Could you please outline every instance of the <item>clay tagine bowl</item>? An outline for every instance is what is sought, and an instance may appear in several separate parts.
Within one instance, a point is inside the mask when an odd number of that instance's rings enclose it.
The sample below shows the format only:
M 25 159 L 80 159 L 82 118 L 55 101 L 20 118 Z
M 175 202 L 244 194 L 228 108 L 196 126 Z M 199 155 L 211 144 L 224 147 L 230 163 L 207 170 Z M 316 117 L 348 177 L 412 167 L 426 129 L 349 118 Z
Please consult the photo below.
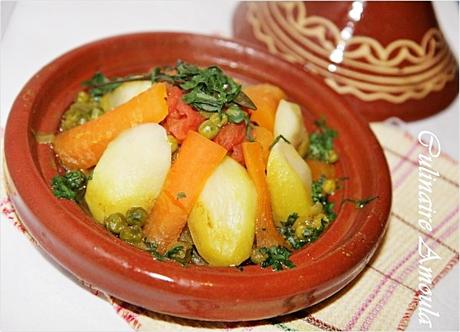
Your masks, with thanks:
M 441 111 L 451 103 L 458 93 L 458 65 L 438 25 L 431 2 L 355 1 L 306 1 L 302 2 L 245 2 L 239 5 L 234 15 L 233 29 L 234 36 L 264 47 L 270 52 L 291 62 L 306 70 L 319 76 L 323 84 L 343 98 L 353 110 L 362 114 L 370 121 L 379 121 L 394 116 L 407 120 L 413 120 L 426 117 Z
M 366 123 L 349 109 L 340 96 L 325 88 L 317 78 L 274 56 L 240 42 L 216 37 L 176 33 L 139 33 L 114 37 L 90 43 L 69 52 L 51 62 L 30 79 L 15 101 L 8 120 L 5 136 L 5 150 L 7 190 L 20 218 L 29 232 L 49 255 L 77 277 L 122 300 L 157 312 L 194 319 L 218 321 L 240 321 L 261 319 L 289 313 L 318 303 L 340 290 L 358 275 L 374 253 L 384 233 L 391 205 L 391 188 L 389 172 L 382 150 Z M 178 59 L 202 65 L 217 64 L 229 73 L 246 82 L 268 82 L 279 86 L 287 92 L 291 100 L 303 106 L 308 123 L 323 115 L 338 132 L 337 148 L 341 158 L 338 164 L 338 174 L 349 177 L 339 197 L 366 197 L 377 195 L 378 199 L 361 210 L 347 204 L 337 208 L 338 218 L 317 241 L 292 255 L 295 268 L 278 272 L 256 266 L 246 266 L 241 270 L 234 268 L 214 268 L 203 266 L 184 266 L 171 262 L 162 262 L 114 237 L 96 223 L 73 202 L 55 198 L 50 189 L 50 179 L 56 174 L 54 154 L 50 146 L 36 143 L 34 132 L 56 132 L 62 114 L 81 88 L 81 82 L 87 80 L 97 71 L 113 76 L 144 72 L 158 65 L 174 64 Z

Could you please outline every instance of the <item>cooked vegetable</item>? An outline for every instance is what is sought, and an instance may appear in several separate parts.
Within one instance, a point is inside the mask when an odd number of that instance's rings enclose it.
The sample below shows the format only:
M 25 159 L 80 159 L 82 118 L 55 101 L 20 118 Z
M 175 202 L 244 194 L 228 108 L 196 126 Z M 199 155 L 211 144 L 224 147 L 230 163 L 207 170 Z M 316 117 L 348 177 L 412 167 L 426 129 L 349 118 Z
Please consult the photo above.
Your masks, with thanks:
M 112 81 L 106 77 L 106 76 L 99 72 L 96 72 L 91 79 L 82 83 L 84 86 L 88 87 L 91 97 L 95 98 L 99 98 L 105 94 L 110 92 L 120 86 L 122 82 Z
M 282 223 L 282 225 L 280 229 L 281 233 L 285 238 L 287 242 L 291 245 L 293 249 L 299 249 L 305 245 L 316 241 L 330 222 L 330 221 L 324 218 L 324 214 L 320 214 L 314 217 L 306 222 L 298 217 L 297 213 L 292 213 L 294 214 L 289 215 L 286 221 Z
M 111 141 L 123 131 L 142 123 L 151 122 L 159 122 L 163 120 L 168 113 L 168 109 L 166 101 L 166 86 L 163 84 L 155 84 L 148 90 L 135 97 L 128 102 L 94 120 L 61 133 L 57 135 L 54 144 L 54 148 L 62 163 L 69 169 L 86 169 L 95 165 Z
M 168 87 L 168 94 L 167 101 L 169 110 L 169 114 L 164 121 L 164 127 L 179 141 L 183 141 L 190 130 L 197 131 L 200 124 L 204 121 L 204 117 L 200 113 L 195 111 L 191 106 L 186 104 L 183 100 L 183 92 L 177 86 Z
M 178 238 L 187 221 L 187 217 L 206 182 L 208 178 L 226 155 L 227 151 L 219 145 L 207 139 L 195 132 L 190 131 L 182 144 L 180 152 L 176 160 L 170 170 L 161 192 L 153 209 L 147 220 L 144 231 L 148 239 L 157 243 L 159 252 L 164 253 Z
M 142 227 L 147 219 L 148 215 L 147 211 L 141 207 L 133 207 L 126 212 L 126 218 L 128 225 L 137 225 Z
M 209 120 L 206 120 L 199 126 L 198 131 L 201 135 L 209 139 L 214 139 L 212 138 L 216 137 L 219 132 L 219 127 L 215 124 Z
M 59 133 L 55 136 L 36 135 L 38 142 L 52 143 L 66 173 L 52 179 L 52 191 L 57 197 L 75 200 L 114 236 L 140 249 L 150 252 L 154 259 L 214 266 L 237 266 L 253 263 L 276 271 L 296 267 L 290 259 L 291 251 L 316 240 L 335 218 L 334 205 L 328 198 L 340 188 L 333 164 L 339 159 L 334 146 L 335 132 L 322 120 L 315 122 L 318 129 L 308 136 L 300 107 L 286 100 L 284 91 L 270 83 L 243 87 L 216 65 L 204 68 L 178 61 L 175 66 L 155 67 L 148 73 L 110 79 L 99 72 L 83 84 L 88 90 L 80 92 L 62 118 Z M 375 198 L 365 199 L 344 199 L 341 204 L 352 203 L 360 209 Z
M 210 113 L 213 114 L 209 117 L 209 121 L 213 122 L 212 123 L 220 128 L 224 126 L 228 123 L 228 116 L 224 113 Z
M 295 266 L 289 258 L 291 254 L 290 251 L 283 247 L 279 246 L 274 246 L 270 247 L 265 247 L 254 249 L 251 258 L 252 262 L 259 265 L 264 268 L 271 266 L 274 271 L 279 271 L 285 268 L 294 268 Z
M 128 227 L 128 224 L 126 219 L 124 215 L 120 213 L 113 213 L 104 219 L 104 224 L 109 231 L 115 234 L 120 234 L 121 230 L 126 227 Z
M 275 86 L 268 84 L 260 84 L 256 85 L 252 85 L 244 87 L 243 90 L 249 98 L 251 98 L 258 110 L 253 111 L 251 115 L 251 120 L 255 122 L 259 125 L 273 132 L 276 111 L 280 100 L 282 99 L 286 99 L 286 95 L 283 90 Z
M 295 212 L 302 218 L 309 216 L 312 204 L 311 189 L 311 174 L 308 166 L 292 145 L 280 139 L 272 148 L 269 157 L 267 167 L 267 180 L 268 186 L 271 196 L 272 207 L 275 223 L 278 225 L 283 221 L 287 219 L 289 215 Z
M 313 202 L 317 202 L 321 204 L 324 212 L 327 218 L 327 221 L 332 221 L 336 219 L 336 214 L 333 209 L 334 204 L 328 200 L 330 194 L 325 191 L 324 188 L 325 183 L 329 180 L 322 176 L 320 178 L 312 183 L 312 198 Z
M 127 242 L 134 244 L 138 243 L 142 240 L 143 236 L 142 229 L 137 225 L 132 225 L 134 226 L 130 226 L 122 228 L 119 235 L 121 239 Z
M 274 136 L 282 135 L 284 137 L 294 146 L 302 157 L 305 156 L 308 150 L 309 138 L 307 131 L 305 127 L 300 107 L 296 104 L 288 102 L 282 98 L 278 105 L 275 118 L 274 129 Z
M 157 81 L 165 81 L 180 86 L 183 90 L 187 91 L 183 98 L 186 103 L 201 111 L 214 112 L 219 112 L 233 103 L 245 107 L 254 109 L 255 107 L 251 100 L 241 91 L 241 85 L 237 84 L 230 76 L 225 75 L 221 68 L 216 66 L 212 66 L 205 68 L 200 68 L 194 65 L 179 61 L 174 68 L 167 68 L 164 70 L 158 67 L 154 69 L 152 76 L 152 80 Z M 170 73 L 175 70 L 175 74 Z
M 314 181 L 318 180 L 322 176 L 326 177 L 324 178 L 334 179 L 336 174 L 335 169 L 335 165 L 325 162 L 317 160 L 311 159 L 307 159 L 307 163 L 309 166 L 312 174 L 312 178 Z
M 236 124 L 230 123 L 222 128 L 214 139 L 216 143 L 224 147 L 234 159 L 243 164 L 244 161 L 241 148 L 241 144 L 245 140 L 246 134 L 246 128 L 244 123 Z
M 231 158 L 227 157 L 215 170 L 209 178 L 192 210 L 188 219 L 189 229 L 198 252 L 210 265 L 221 266 L 238 265 L 250 257 L 254 238 L 257 196 L 254 186 L 245 169 Z
M 114 90 L 103 95 L 100 100 L 100 104 L 104 111 L 109 111 L 127 102 L 136 96 L 150 88 L 152 85 L 151 81 L 144 80 L 142 81 L 137 81 L 127 82 L 123 83 Z
M 63 115 L 61 120 L 60 129 L 63 131 L 79 126 L 87 122 L 95 119 L 101 116 L 104 112 L 98 100 L 92 97 L 85 92 L 81 91 L 77 96 L 73 104 L 69 108 Z
M 244 142 L 243 147 L 244 157 L 247 169 L 250 176 L 255 185 L 257 193 L 257 210 L 255 222 L 256 228 L 256 243 L 257 247 L 261 247 L 282 246 L 284 241 L 275 227 L 273 221 L 270 194 L 266 181 L 265 174 L 265 165 L 262 148 L 260 144 L 256 142 Z
M 255 142 L 257 142 L 261 145 L 263 153 L 264 162 L 266 165 L 270 151 L 270 147 L 273 142 L 274 138 L 273 134 L 267 129 L 263 127 L 259 126 L 255 126 L 253 129 L 253 134 Z
M 173 153 L 177 151 L 179 147 L 179 145 L 177 139 L 175 137 L 171 135 L 167 135 L 169 144 L 170 144 L 171 148 L 171 153 Z
M 151 209 L 162 187 L 171 164 L 171 149 L 164 128 L 157 124 L 148 123 L 126 130 L 110 143 L 95 168 L 91 179 L 88 183 L 85 199 L 92 214 L 97 221 L 102 222 L 104 218 L 114 213 L 124 213 L 132 207 L 141 207 L 147 211 Z
M 338 156 L 333 146 L 333 141 L 337 134 L 334 130 L 328 127 L 325 120 L 323 119 L 315 121 L 315 124 L 318 128 L 318 130 L 310 134 L 310 141 L 309 148 L 307 156 L 310 159 L 314 159 L 329 163 L 334 163 L 338 160 Z
M 52 180 L 52 190 L 54 195 L 58 198 L 67 199 L 69 200 L 80 201 L 84 194 L 86 188 L 87 182 L 87 177 L 83 172 L 79 171 L 69 171 L 62 176 L 54 176 Z

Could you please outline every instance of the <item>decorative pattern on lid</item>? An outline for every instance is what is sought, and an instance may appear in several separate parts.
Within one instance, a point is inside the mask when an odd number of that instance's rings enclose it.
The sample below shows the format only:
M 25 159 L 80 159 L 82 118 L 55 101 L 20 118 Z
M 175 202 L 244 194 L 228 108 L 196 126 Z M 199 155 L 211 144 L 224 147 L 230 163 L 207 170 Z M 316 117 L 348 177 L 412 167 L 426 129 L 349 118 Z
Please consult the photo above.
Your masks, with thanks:
M 303 2 L 268 2 L 248 3 L 247 19 L 251 26 L 256 39 L 265 44 L 269 51 L 295 63 L 305 64 L 305 68 L 322 76 L 327 85 L 340 94 L 350 94 L 364 101 L 382 100 L 396 104 L 402 103 L 410 99 L 424 99 L 430 92 L 442 90 L 448 81 L 453 80 L 457 72 L 457 64 L 438 28 L 429 28 L 419 43 L 409 39 L 397 39 L 385 46 L 375 39 L 365 36 L 353 35 L 355 22 L 359 21 L 365 3 L 354 1 L 348 14 L 349 20 L 346 26 L 341 30 L 331 21 L 321 16 L 309 16 Z

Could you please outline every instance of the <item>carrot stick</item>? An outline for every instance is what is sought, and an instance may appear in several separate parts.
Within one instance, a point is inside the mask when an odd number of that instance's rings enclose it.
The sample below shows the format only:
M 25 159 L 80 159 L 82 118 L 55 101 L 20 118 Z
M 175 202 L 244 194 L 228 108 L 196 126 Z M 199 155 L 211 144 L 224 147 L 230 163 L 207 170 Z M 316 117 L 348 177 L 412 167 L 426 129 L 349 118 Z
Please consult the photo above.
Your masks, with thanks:
M 203 188 L 208 178 L 224 158 L 227 154 L 227 150 L 221 146 L 193 131 L 189 131 L 182 145 L 177 158 L 170 170 L 168 174 L 161 192 L 147 220 L 144 230 L 145 235 L 148 239 L 157 243 L 159 252 L 163 253 L 176 241 L 187 221 L 187 218 Z
M 260 144 L 262 148 L 265 165 L 267 162 L 270 151 L 270 147 L 273 142 L 274 138 L 272 132 L 265 128 L 260 126 L 255 126 L 253 130 L 253 132 L 254 140 Z
M 127 129 L 143 123 L 152 122 L 159 123 L 168 115 L 168 106 L 166 100 L 166 85 L 163 83 L 157 83 L 147 90 L 111 111 L 104 114 L 98 118 L 64 132 L 57 135 L 54 142 L 54 149 L 62 162 L 68 169 L 86 169 L 95 165 L 110 142 L 123 131 Z
M 286 99 L 286 95 L 284 91 L 278 87 L 273 85 L 267 84 L 260 84 L 248 86 L 243 88 L 244 93 L 248 95 L 255 104 L 258 110 L 253 111 L 251 115 L 251 120 L 255 122 L 259 125 L 273 132 L 276 111 L 278 106 L 279 101 L 282 99 Z
M 309 166 L 309 167 L 311 171 L 313 181 L 317 180 L 322 176 L 324 176 L 331 179 L 335 178 L 335 167 L 333 164 L 329 164 L 321 161 L 310 159 L 306 160 L 306 161 Z
M 245 142 L 243 145 L 243 151 L 247 169 L 251 178 L 255 185 L 258 197 L 257 204 L 256 227 L 256 243 L 257 247 L 267 247 L 283 245 L 283 239 L 275 227 L 273 221 L 270 196 L 265 177 L 265 163 L 263 157 L 263 153 L 262 146 L 256 142 Z

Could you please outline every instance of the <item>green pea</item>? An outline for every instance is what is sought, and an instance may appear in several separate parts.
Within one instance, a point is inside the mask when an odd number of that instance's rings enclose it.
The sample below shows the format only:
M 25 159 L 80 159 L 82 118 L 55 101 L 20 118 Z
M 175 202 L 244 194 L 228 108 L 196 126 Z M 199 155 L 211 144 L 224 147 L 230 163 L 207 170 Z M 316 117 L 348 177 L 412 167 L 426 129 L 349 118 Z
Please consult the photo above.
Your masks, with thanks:
M 105 218 L 104 223 L 107 229 L 111 232 L 115 234 L 120 234 L 121 230 L 128 225 L 125 217 L 120 213 L 114 213 Z
M 228 116 L 224 113 L 214 113 L 209 119 L 211 122 L 220 128 L 227 124 L 228 120 Z
M 147 214 L 146 210 L 141 207 L 133 207 L 127 211 L 126 216 L 127 224 L 130 225 L 136 225 L 143 226 L 147 217 L 148 213 Z
M 133 226 L 126 226 L 122 228 L 119 235 L 121 240 L 131 243 L 137 243 L 141 241 L 143 236 L 142 234 L 142 230 L 139 226 L 135 225 Z
M 218 126 L 217 126 L 210 121 L 211 120 L 206 120 L 200 125 L 198 130 L 201 135 L 209 139 L 213 139 L 218 134 L 219 130 Z
M 242 122 L 245 118 L 245 112 L 244 112 L 236 105 L 232 105 L 227 109 L 226 113 L 230 122 L 237 124 Z
M 171 153 L 172 153 L 176 152 L 179 146 L 178 143 L 177 139 L 172 135 L 167 135 L 168 141 L 171 147 Z

